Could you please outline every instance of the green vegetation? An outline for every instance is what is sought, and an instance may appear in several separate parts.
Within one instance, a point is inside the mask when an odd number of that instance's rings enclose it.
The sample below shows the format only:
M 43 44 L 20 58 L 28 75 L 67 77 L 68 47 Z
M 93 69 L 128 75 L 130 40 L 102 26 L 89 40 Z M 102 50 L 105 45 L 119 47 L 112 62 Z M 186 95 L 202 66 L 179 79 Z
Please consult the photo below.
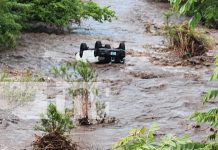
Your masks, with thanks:
M 68 132 L 74 127 L 70 117 L 70 113 L 68 109 L 65 109 L 64 113 L 59 113 L 55 105 L 51 103 L 48 105 L 47 112 L 48 113 L 42 115 L 39 123 L 36 127 L 35 129 L 38 130 L 49 133 L 56 132 L 60 133 L 61 134 L 65 134 L 63 133 Z
M 80 108 L 75 108 L 75 112 L 73 113 L 82 112 L 82 118 L 76 118 L 79 119 L 79 124 L 89 124 L 89 120 L 88 116 L 89 116 L 88 112 L 89 108 L 89 95 L 91 91 L 97 95 L 97 93 L 98 91 L 93 87 L 92 86 L 96 78 L 96 74 L 94 69 L 89 62 L 77 61 L 75 62 L 71 62 L 65 63 L 58 67 L 53 67 L 50 71 L 50 73 L 54 75 L 56 77 L 60 77 L 71 84 L 70 87 L 71 88 L 68 88 L 69 93 L 72 97 L 81 96 L 80 102 L 78 103 L 83 103 L 84 107 Z M 75 100 L 74 103 L 75 105 Z M 97 107 L 97 102 L 96 105 Z M 80 122 L 84 122 L 82 123 L 81 123 Z
M 208 137 L 210 140 L 214 140 L 218 139 L 218 130 L 216 129 L 218 126 L 218 108 L 217 106 L 213 106 L 215 107 L 206 112 L 197 112 L 193 114 L 192 113 L 191 119 L 195 120 L 199 123 L 206 123 L 210 124 L 211 128 L 216 128 L 214 129 L 213 130 L 213 134 L 212 134 Z M 214 90 L 208 91 L 207 93 L 203 95 L 203 102 L 204 104 L 207 103 L 217 97 L 218 93 L 218 90 L 216 89 Z M 215 63 L 217 67 L 212 75 L 210 79 L 212 81 L 216 81 L 218 78 L 218 54 L 216 57 Z
M 24 17 L 24 15 L 29 8 L 29 5 L 18 3 L 17 1 L 13 0 L 0 0 L 0 40 L 0 46 L 13 47 L 15 46 L 16 42 L 16 40 L 18 37 L 22 28 L 22 24 Z
M 96 77 L 96 74 L 94 69 L 89 62 L 78 61 L 74 63 L 73 64 L 74 69 L 76 72 L 76 76 L 82 78 L 82 81 L 87 82 L 93 81 Z
M 61 28 L 69 23 L 69 21 L 72 21 L 76 23 L 80 23 L 81 19 L 91 17 L 95 20 L 100 22 L 105 21 L 111 21 L 111 20 L 115 15 L 113 11 L 112 11 L 107 7 L 102 7 L 104 8 L 99 7 L 99 5 L 92 1 L 84 2 L 80 0 L 46 0 L 48 1 L 42 0 L 18 0 L 18 2 L 20 2 L 24 4 L 30 4 L 33 8 L 29 11 L 29 15 L 27 17 L 28 21 L 32 21 L 43 22 L 56 25 L 57 26 Z
M 169 0 L 170 2 L 173 6 L 175 10 L 179 11 L 180 14 L 187 14 L 191 16 L 193 16 L 192 17 L 189 23 L 189 26 L 192 28 L 196 27 L 199 22 L 201 21 L 207 25 L 207 26 L 212 27 L 218 28 L 218 1 L 216 0 L 185 0 L 187 1 L 179 0 Z
M 31 24 L 38 22 L 42 22 L 42 23 L 54 26 L 58 29 L 61 30 L 70 22 L 80 23 L 82 19 L 86 19 L 90 17 L 97 21 L 101 22 L 106 21 L 111 21 L 115 16 L 115 12 L 109 9 L 109 7 L 101 7 L 94 2 L 90 1 L 85 2 L 80 0 L 21 0 L 0 0 L 0 46 L 9 47 L 14 47 L 16 43 L 16 39 L 19 37 L 21 30 L 29 27 L 31 31 Z
M 218 137 L 218 129 L 217 131 L 218 123 L 218 109 L 215 105 L 214 108 L 206 112 L 196 112 L 192 114 L 190 118 L 194 120 L 198 123 L 206 123 L 210 125 L 211 127 L 211 131 L 213 131 L 213 134 L 209 135 L 207 140 L 202 142 L 196 142 L 191 140 L 187 137 L 180 138 L 174 137 L 176 136 L 168 135 L 163 137 L 158 140 L 155 138 L 154 133 L 157 129 L 157 125 L 153 125 L 150 129 L 144 128 L 134 129 L 129 132 L 129 136 L 123 138 L 114 144 L 112 148 L 114 150 L 170 150 L 216 150 L 218 149 L 218 145 L 217 141 Z M 203 95 L 203 102 L 206 103 L 210 101 L 212 99 L 216 98 L 218 94 L 218 89 L 210 91 Z M 210 80 L 214 81 L 218 79 L 218 56 L 217 54 L 215 63 L 217 67 L 212 75 Z
M 69 111 L 66 108 L 63 114 L 57 111 L 56 105 L 50 103 L 47 110 L 47 113 L 41 117 L 40 122 L 36 125 L 35 129 L 38 130 L 45 132 L 46 132 L 46 134 L 42 136 L 38 136 L 34 137 L 37 139 L 33 142 L 33 150 L 43 150 L 47 149 L 52 150 L 62 149 L 71 150 L 76 150 L 76 146 L 73 144 L 71 142 L 66 136 L 65 133 L 70 131 L 74 126 L 73 127 L 73 123 L 71 120 Z
M 145 128 L 134 129 L 129 132 L 129 136 L 123 138 L 117 142 L 113 145 L 112 150 L 215 150 L 218 148 L 218 144 L 216 143 L 208 143 L 210 144 L 203 143 L 199 143 L 191 141 L 188 137 L 183 137 L 179 138 L 175 136 L 171 135 L 167 135 L 163 137 L 159 140 L 156 139 L 154 133 L 158 128 L 157 124 L 153 124 L 149 129 Z
M 167 24 L 164 29 L 165 31 L 164 35 L 167 40 L 168 44 L 169 44 L 169 48 L 174 50 L 178 56 L 184 58 L 196 56 L 200 56 L 204 54 L 209 50 L 213 48 L 214 45 L 211 39 L 199 31 L 195 29 L 192 29 L 188 28 L 188 25 L 189 24 L 185 23 L 181 25 L 172 25 L 167 22 Z
M 60 77 L 66 81 L 70 82 L 71 81 L 75 81 L 79 79 L 82 79 L 79 81 L 88 82 L 94 79 L 95 79 L 96 76 L 94 68 L 92 67 L 90 63 L 81 61 L 77 61 L 75 62 L 71 62 L 65 63 L 59 66 L 60 67 L 55 67 L 55 66 L 50 69 L 50 73 L 56 77 Z

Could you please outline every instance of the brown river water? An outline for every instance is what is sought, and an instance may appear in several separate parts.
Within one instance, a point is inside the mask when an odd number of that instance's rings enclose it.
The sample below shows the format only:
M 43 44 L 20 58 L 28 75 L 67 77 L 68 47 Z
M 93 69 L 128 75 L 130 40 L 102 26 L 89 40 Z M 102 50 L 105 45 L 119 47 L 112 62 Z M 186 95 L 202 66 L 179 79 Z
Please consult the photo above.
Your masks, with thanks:
M 75 30 L 70 34 L 60 35 L 41 33 L 24 33 L 22 36 L 16 49 L 8 51 L 3 51 L 0 53 L 1 63 L 17 69 L 29 69 L 39 71 L 39 70 L 46 74 L 51 67 L 60 64 L 65 61 L 70 61 L 75 60 L 75 53 L 79 51 L 80 42 L 86 42 L 90 47 L 94 46 L 95 41 L 99 40 L 117 47 L 120 41 L 125 41 L 127 49 L 126 64 L 101 64 L 95 65 L 98 75 L 98 80 L 110 87 L 110 95 L 105 92 L 104 86 L 102 86 L 100 98 L 109 105 L 109 116 L 115 117 L 118 121 L 113 124 L 106 124 L 87 127 L 77 127 L 70 133 L 73 140 L 79 144 L 81 149 L 89 150 L 105 150 L 110 148 L 113 143 L 122 137 L 128 134 L 128 131 L 133 128 L 148 126 L 155 122 L 160 125 L 160 130 L 156 133 L 158 136 L 170 133 L 180 136 L 185 135 L 189 135 L 192 139 L 201 140 L 205 138 L 210 129 L 206 126 L 195 128 L 195 123 L 188 119 L 189 115 L 195 111 L 206 110 L 211 107 L 218 106 L 217 102 L 203 106 L 201 102 L 201 95 L 203 92 L 216 87 L 215 84 L 208 81 L 210 75 L 215 66 L 211 65 L 194 65 L 183 66 L 164 63 L 160 63 L 158 59 L 171 59 L 172 55 L 158 51 L 156 50 L 163 45 L 163 37 L 145 31 L 145 24 L 151 24 L 151 31 L 164 23 L 163 13 L 169 6 L 163 3 L 157 3 L 147 0 L 97 0 L 95 1 L 104 6 L 109 6 L 116 11 L 118 18 L 112 22 L 100 23 L 90 20 L 83 21 L 80 27 L 73 25 Z M 9 123 L 7 128 L 0 128 L 0 149 L 10 150 L 31 149 L 31 143 L 36 132 L 32 129 L 39 116 L 46 108 L 48 100 L 44 92 L 37 94 L 34 101 L 12 110 L 10 112 L 21 119 L 16 123 Z M 218 37 L 217 31 L 211 31 L 211 35 Z M 4 114 L 4 109 L 3 104 L 0 110 L 1 115 Z M 174 16 L 171 21 L 183 19 Z M 145 45 L 151 45 L 158 48 L 145 47 Z M 212 57 L 215 52 L 209 53 Z

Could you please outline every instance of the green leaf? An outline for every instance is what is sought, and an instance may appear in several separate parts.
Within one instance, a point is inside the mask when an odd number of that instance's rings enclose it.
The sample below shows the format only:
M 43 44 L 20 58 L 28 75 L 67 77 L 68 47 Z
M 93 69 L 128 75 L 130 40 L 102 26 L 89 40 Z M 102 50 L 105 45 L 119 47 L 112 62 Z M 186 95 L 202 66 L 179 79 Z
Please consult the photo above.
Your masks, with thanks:
M 194 29 L 200 21 L 202 17 L 200 13 L 198 11 L 192 18 L 189 22 L 189 27 L 192 29 Z

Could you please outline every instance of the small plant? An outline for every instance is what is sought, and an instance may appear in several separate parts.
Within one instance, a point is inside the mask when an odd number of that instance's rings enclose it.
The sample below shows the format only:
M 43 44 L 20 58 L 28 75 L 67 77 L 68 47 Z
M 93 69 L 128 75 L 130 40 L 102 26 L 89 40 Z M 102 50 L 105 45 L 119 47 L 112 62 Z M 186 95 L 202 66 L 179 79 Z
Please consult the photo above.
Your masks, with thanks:
M 96 109 L 101 108 L 102 113 L 106 107 L 100 107 L 99 103 L 95 101 L 99 101 L 96 96 L 98 95 L 98 91 L 94 83 L 96 80 L 97 76 L 95 70 L 89 62 L 77 61 L 78 62 L 74 62 L 70 63 L 70 62 L 63 64 L 59 67 L 54 67 L 49 71 L 56 77 L 60 76 L 61 77 L 70 84 L 70 88 L 68 88 L 68 94 L 74 98 L 74 119 L 81 125 L 90 125 L 92 120 L 93 121 L 98 119 L 96 118 L 100 118 L 103 119 L 102 115 L 103 116 L 107 116 L 105 114 L 101 113 L 99 113 L 100 111 Z M 96 111 L 97 117 L 95 114 L 91 114 Z M 101 104 L 103 105 L 103 101 Z
M 94 69 L 89 62 L 78 61 L 74 63 L 73 64 L 74 69 L 76 72 L 76 76 L 78 76 L 82 78 L 82 81 L 87 82 L 93 81 L 96 77 L 96 74 Z
M 81 78 L 83 82 L 88 82 L 94 79 L 95 79 L 96 76 L 94 68 L 93 68 L 89 62 L 77 61 L 75 62 L 71 62 L 65 63 L 61 65 L 59 66 L 61 67 L 53 67 L 50 69 L 50 73 L 56 77 L 60 77 L 66 81 L 70 82 L 71 81 L 75 81 Z
M 38 130 L 49 133 L 56 132 L 61 133 L 59 134 L 64 134 L 65 132 L 69 132 L 74 126 L 73 127 L 73 122 L 71 120 L 70 113 L 68 109 L 65 109 L 65 112 L 63 113 L 58 112 L 55 104 L 50 103 L 48 107 L 47 112 L 45 115 L 42 115 L 39 123 L 36 127 L 36 130 Z
M 69 63 L 65 63 L 63 64 L 59 67 L 55 67 L 55 66 L 50 69 L 50 73 L 56 77 L 60 77 L 66 81 L 72 81 L 73 74 L 74 73 L 70 71 L 71 65 Z
M 53 150 L 75 150 L 77 149 L 75 144 L 72 144 L 70 140 L 68 140 L 67 135 L 66 137 L 65 133 L 70 131 L 74 126 L 73 127 L 73 123 L 71 120 L 69 111 L 66 109 L 64 113 L 61 113 L 57 111 L 56 105 L 50 103 L 48 107 L 47 112 L 46 114 L 41 116 L 40 122 L 36 125 L 35 129 L 41 131 L 46 132 L 46 134 L 42 136 L 38 136 L 34 137 L 37 139 L 33 142 L 33 150 L 48 150 L 46 149 Z
M 177 54 L 179 56 L 183 58 L 191 57 L 196 56 L 200 56 L 206 53 L 208 50 L 213 48 L 213 42 L 211 42 L 212 40 L 207 37 L 200 32 L 201 31 L 193 30 L 189 29 L 187 23 L 185 23 L 181 25 L 166 25 L 164 31 L 165 29 L 165 36 L 169 45 L 169 48 L 174 50 Z

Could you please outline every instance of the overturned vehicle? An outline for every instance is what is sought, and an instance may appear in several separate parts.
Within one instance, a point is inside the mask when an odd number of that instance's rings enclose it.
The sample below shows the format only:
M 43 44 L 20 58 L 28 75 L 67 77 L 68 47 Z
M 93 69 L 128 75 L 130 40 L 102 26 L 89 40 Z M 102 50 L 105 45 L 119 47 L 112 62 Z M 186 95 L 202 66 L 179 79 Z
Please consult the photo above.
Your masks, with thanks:
M 89 50 L 94 51 L 94 57 L 98 57 L 98 62 L 105 63 L 124 63 L 125 61 L 125 44 L 124 42 L 120 43 L 118 48 L 111 48 L 110 44 L 107 44 L 103 45 L 101 41 L 96 41 L 95 46 L 94 48 L 89 48 L 86 43 L 81 43 L 80 47 L 80 51 L 79 54 L 80 58 L 82 58 L 84 54 L 84 51 L 88 51 Z

